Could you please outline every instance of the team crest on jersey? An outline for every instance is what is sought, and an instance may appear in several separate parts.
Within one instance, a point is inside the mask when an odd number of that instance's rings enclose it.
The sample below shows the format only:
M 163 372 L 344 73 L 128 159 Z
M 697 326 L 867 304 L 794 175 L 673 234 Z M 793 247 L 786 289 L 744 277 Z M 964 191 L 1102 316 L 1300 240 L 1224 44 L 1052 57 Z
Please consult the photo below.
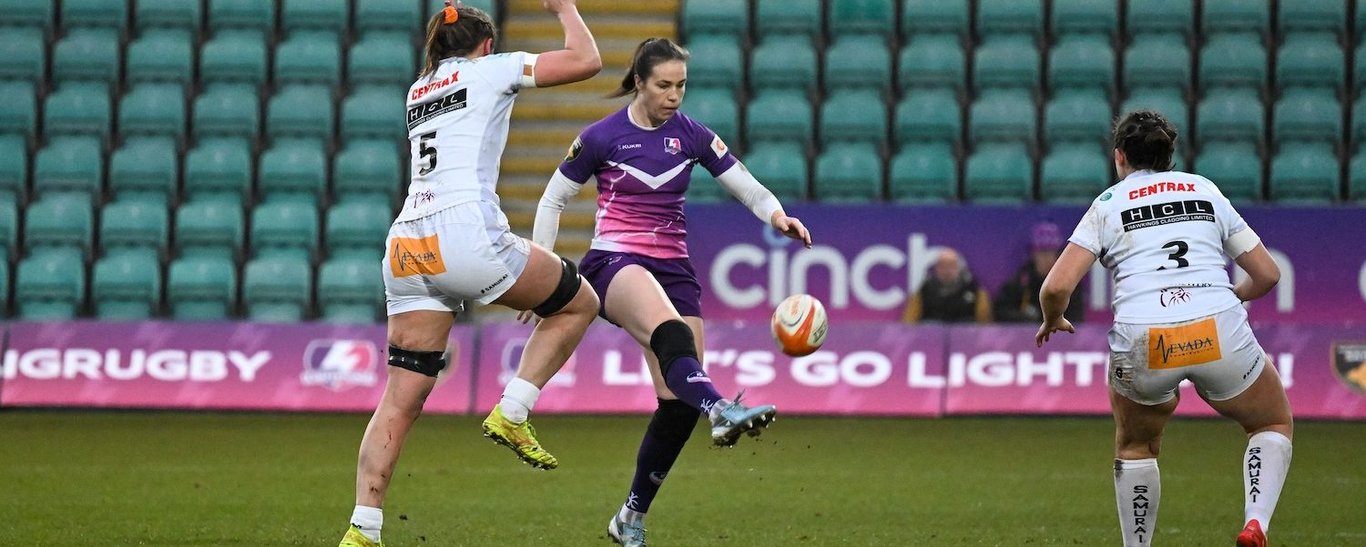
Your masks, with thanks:
M 1362 395 L 1366 395 L 1366 342 L 1335 342 L 1333 353 L 1333 367 L 1337 377 L 1348 387 Z
M 664 142 L 666 152 L 672 155 L 678 155 L 681 151 L 681 141 L 679 138 L 669 137 L 665 137 Z
M 569 148 L 564 159 L 565 162 L 571 162 L 578 158 L 582 150 L 583 145 L 582 144 L 581 139 L 576 137 L 575 139 Z
M 304 352 L 303 365 L 304 369 L 300 376 L 300 384 L 307 386 L 323 386 L 338 392 L 353 387 L 368 387 L 377 384 L 377 369 L 378 352 L 374 343 L 368 340 L 345 340 L 321 339 L 311 341 Z

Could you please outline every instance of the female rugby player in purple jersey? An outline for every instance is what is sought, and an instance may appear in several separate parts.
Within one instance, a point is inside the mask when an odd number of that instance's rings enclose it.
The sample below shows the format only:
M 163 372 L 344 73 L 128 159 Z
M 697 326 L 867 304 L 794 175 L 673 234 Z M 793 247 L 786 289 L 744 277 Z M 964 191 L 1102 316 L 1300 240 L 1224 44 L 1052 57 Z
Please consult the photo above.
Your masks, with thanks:
M 634 95 L 630 104 L 588 127 L 573 143 L 568 154 L 551 179 L 538 207 L 532 240 L 552 250 L 564 205 L 595 175 L 599 192 L 594 239 L 582 262 L 582 272 L 603 302 L 602 317 L 627 330 L 644 349 L 659 402 L 639 449 L 635 474 L 626 502 L 609 523 L 609 536 L 622 545 L 645 545 L 643 519 L 660 486 L 704 411 L 708 413 L 714 444 L 731 447 L 742 433 L 758 434 L 777 414 L 773 405 L 749 407 L 720 396 L 699 361 L 703 351 L 700 286 L 688 257 L 683 206 L 692 168 L 699 163 L 763 222 L 811 247 L 811 235 L 798 219 L 786 215 L 776 197 L 756 180 L 711 130 L 677 111 L 686 90 L 688 52 L 669 39 L 647 39 L 637 48 L 630 68 L 615 96 Z

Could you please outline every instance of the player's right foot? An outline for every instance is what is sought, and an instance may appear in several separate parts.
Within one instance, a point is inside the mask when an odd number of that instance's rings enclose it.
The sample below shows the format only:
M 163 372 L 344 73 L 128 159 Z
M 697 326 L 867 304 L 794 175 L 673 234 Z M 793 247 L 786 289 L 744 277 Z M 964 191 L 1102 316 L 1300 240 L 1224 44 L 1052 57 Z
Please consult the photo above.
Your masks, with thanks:
M 1267 547 L 1267 542 L 1266 537 L 1258 520 L 1254 519 L 1249 521 L 1237 538 L 1236 543 L 1237 547 Z
M 341 541 L 338 547 L 383 547 L 383 543 L 373 541 L 364 535 L 357 526 L 351 525 Z
M 645 530 L 642 523 L 629 523 L 624 520 L 617 513 L 609 523 L 608 530 L 608 534 L 614 543 L 628 547 L 646 547 L 645 534 Z
M 534 467 L 547 470 L 554 469 L 559 465 L 556 458 L 541 447 L 536 437 L 535 429 L 530 425 L 529 420 L 519 423 L 513 423 L 505 417 L 501 409 L 501 405 L 496 405 L 482 424 L 484 435 L 497 443 L 509 448 L 524 462 Z
M 710 413 L 713 443 L 717 446 L 729 447 L 735 444 L 743 432 L 752 436 L 756 436 L 772 422 L 776 419 L 776 407 L 772 405 L 764 405 L 748 407 L 740 403 L 743 392 L 732 401 L 723 400 L 716 403 Z

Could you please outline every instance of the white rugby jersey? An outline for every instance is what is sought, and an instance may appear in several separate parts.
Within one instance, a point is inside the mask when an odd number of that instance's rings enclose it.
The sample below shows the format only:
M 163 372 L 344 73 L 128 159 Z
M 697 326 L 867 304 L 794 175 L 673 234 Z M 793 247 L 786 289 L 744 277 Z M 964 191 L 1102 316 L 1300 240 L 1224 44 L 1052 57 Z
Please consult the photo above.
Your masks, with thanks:
M 407 198 L 397 220 L 402 221 L 421 218 L 456 204 L 481 200 L 499 203 L 495 191 L 501 155 L 505 147 L 512 105 L 520 88 L 535 86 L 534 69 L 537 55 L 523 52 L 513 52 L 484 56 L 476 59 L 454 58 L 442 60 L 433 74 L 420 78 L 411 86 L 407 99 L 407 124 L 411 155 L 411 180 Z
M 1238 304 L 1226 267 L 1225 243 L 1233 235 L 1249 229 L 1244 220 L 1212 182 L 1198 175 L 1173 171 L 1166 172 L 1138 171 L 1106 190 L 1094 201 L 1069 240 L 1095 254 L 1106 268 L 1110 269 L 1115 282 L 1114 311 L 1116 323 L 1158 323 L 1183 321 L 1209 315 Z

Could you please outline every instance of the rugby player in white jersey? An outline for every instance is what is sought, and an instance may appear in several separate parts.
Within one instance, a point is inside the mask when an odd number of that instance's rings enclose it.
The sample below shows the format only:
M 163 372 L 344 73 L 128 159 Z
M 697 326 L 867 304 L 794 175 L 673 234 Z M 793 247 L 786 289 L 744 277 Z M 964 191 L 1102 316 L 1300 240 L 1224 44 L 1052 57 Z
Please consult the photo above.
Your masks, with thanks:
M 565 48 L 538 55 L 524 52 L 493 54 L 496 28 L 485 11 L 449 2 L 427 24 L 426 64 L 406 96 L 412 179 L 408 196 L 388 235 L 383 269 L 388 313 L 389 375 L 385 392 L 365 432 L 358 457 L 355 510 L 341 547 L 371 547 L 381 545 L 382 507 L 404 440 L 446 363 L 443 355 L 456 313 L 463 310 L 465 300 L 532 311 L 542 318 L 527 342 L 516 378 L 508 385 L 500 404 L 484 423 L 484 434 L 511 448 L 525 462 L 547 470 L 557 465 L 555 458 L 541 448 L 527 419 L 541 388 L 568 358 L 597 312 L 599 301 L 572 263 L 511 233 L 495 190 L 513 103 L 519 90 L 584 81 L 601 71 L 598 49 L 573 0 L 542 0 L 546 10 L 557 16 L 565 34 Z
M 1259 238 L 1211 181 L 1200 176 L 1171 170 L 1177 131 L 1162 115 L 1146 110 L 1123 115 L 1113 131 L 1114 162 L 1120 181 L 1095 199 L 1045 280 L 1040 296 L 1044 319 L 1035 339 L 1040 347 L 1057 331 L 1073 332 L 1073 326 L 1062 316 L 1073 290 L 1097 258 L 1111 271 L 1115 283 L 1114 324 L 1108 335 L 1110 399 L 1116 425 L 1114 471 L 1115 491 L 1124 546 L 1151 545 L 1156 528 L 1161 489 L 1157 461 L 1163 429 L 1179 401 L 1179 383 L 1190 379 L 1199 395 L 1220 414 L 1238 422 L 1249 436 L 1243 459 L 1245 524 L 1235 541 L 1240 547 L 1265 546 L 1267 529 L 1291 462 L 1292 417 L 1288 400 L 1275 368 L 1253 335 L 1243 303 L 1265 295 L 1279 282 L 1279 268 Z M 1236 284 L 1230 282 L 1225 257 L 1231 257 L 1248 276 Z

